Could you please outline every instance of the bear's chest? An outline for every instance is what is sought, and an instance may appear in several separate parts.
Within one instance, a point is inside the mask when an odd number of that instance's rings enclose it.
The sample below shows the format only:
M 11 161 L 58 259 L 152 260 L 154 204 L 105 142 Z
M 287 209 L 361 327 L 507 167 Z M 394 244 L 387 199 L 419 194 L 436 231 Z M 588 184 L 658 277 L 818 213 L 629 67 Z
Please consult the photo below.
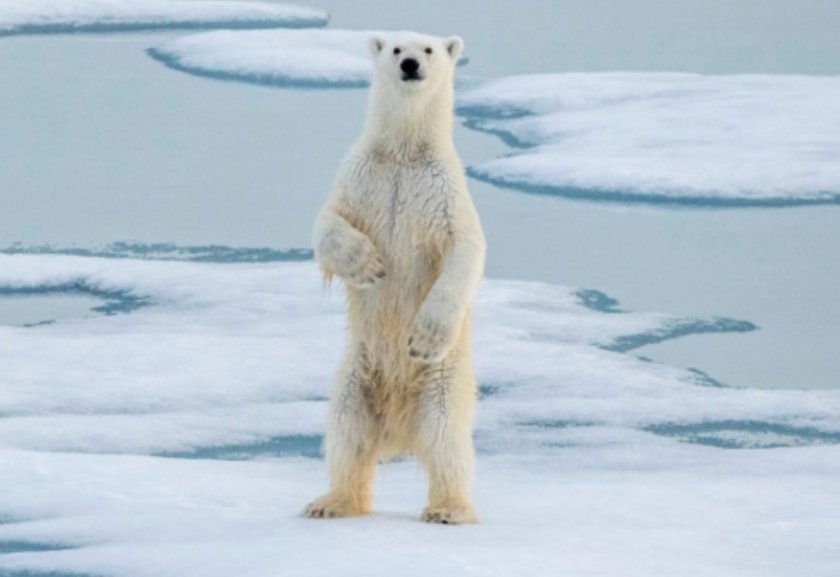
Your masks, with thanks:
M 444 243 L 450 232 L 451 222 L 452 189 L 447 168 L 442 163 L 432 160 L 410 164 L 367 159 L 357 170 L 353 202 L 355 225 L 369 236 L 379 248 L 385 252 L 396 250 L 414 252 L 434 249 Z

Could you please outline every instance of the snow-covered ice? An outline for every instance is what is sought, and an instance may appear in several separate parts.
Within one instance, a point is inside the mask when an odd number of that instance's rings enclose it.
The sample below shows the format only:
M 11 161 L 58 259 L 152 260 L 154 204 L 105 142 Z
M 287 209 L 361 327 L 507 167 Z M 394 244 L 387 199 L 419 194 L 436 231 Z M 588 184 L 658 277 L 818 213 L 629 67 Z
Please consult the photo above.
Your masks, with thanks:
M 309 249 L 284 249 L 231 247 L 220 245 L 186 246 L 164 243 L 115 242 L 103 246 L 89 247 L 57 247 L 53 245 L 23 245 L 19 243 L 0 249 L 0 254 L 13 255 L 58 255 L 165 261 L 231 263 L 280 262 L 310 260 L 314 253 Z
M 646 73 L 577 73 L 516 76 L 481 81 L 470 77 L 459 84 L 458 111 L 468 127 L 500 136 L 514 150 L 512 154 L 475 164 L 467 169 L 472 177 L 519 190 L 585 199 L 693 205 L 742 206 L 781 206 L 815 203 L 840 203 L 840 77 L 745 75 L 713 76 L 692 74 Z M 151 48 L 148 54 L 174 69 L 209 77 L 283 87 L 339 88 L 367 86 L 372 66 L 365 41 L 376 32 L 336 30 L 214 31 L 173 39 Z
M 172 39 L 150 49 L 149 54 L 154 58 L 175 69 L 198 75 L 270 85 L 326 88 L 331 87 L 362 87 L 368 84 L 372 68 L 367 42 L 374 32 L 334 30 L 214 31 Z
M 754 327 L 742 321 L 619 311 L 616 302 L 598 292 L 520 281 L 486 280 L 476 305 L 474 349 L 480 392 L 476 438 L 479 456 L 475 491 L 481 526 L 457 528 L 425 526 L 417 521 L 425 491 L 422 474 L 411 460 L 380 467 L 373 517 L 322 523 L 297 517 L 301 506 L 325 487 L 326 471 L 317 456 L 328 394 L 342 349 L 345 324 L 341 290 L 325 291 L 315 265 L 294 252 L 256 259 L 223 247 L 196 249 L 160 246 L 153 250 L 129 247 L 130 258 L 43 254 L 0 254 L 0 286 L 6 293 L 65 289 L 102 295 L 126 295 L 145 303 L 129 312 L 31 327 L 0 327 L 0 552 L 0 575 L 53 571 L 144 577 L 372 574 L 589 575 L 831 575 L 840 559 L 835 537 L 840 527 L 840 391 L 734 389 L 722 386 L 697 371 L 655 364 L 626 353 L 634 344 L 710 330 L 745 331 Z M 119 256 L 114 247 L 98 253 Z
M 160 28 L 195 28 L 218 27 L 232 28 L 313 27 L 326 25 L 329 17 L 325 11 L 288 4 L 250 1 L 192 0 L 4 0 L 0 5 L 0 35 L 32 33 L 118 31 Z
M 231 577 L 370 575 L 374 577 L 446 575 L 523 576 L 570 575 L 648 577 L 655 575 L 719 577 L 834 576 L 840 558 L 835 541 L 838 529 L 837 450 L 824 447 L 767 451 L 678 450 L 670 445 L 647 450 L 566 448 L 554 459 L 504 456 L 480 458 L 475 498 L 483 524 L 456 528 L 424 525 L 416 520 L 423 503 L 424 482 L 409 462 L 388 466 L 378 475 L 374 516 L 352 520 L 316 521 L 296 517 L 297 509 L 325 485 L 322 462 L 295 458 L 244 462 L 168 459 L 120 455 L 102 456 L 9 450 L 4 457 L 12 463 L 0 469 L 1 501 L 13 503 L 17 522 L 0 526 L 0 535 L 21 545 L 36 540 L 44 550 L 0 555 L 6 575 L 38 575 L 57 569 L 81 574 L 150 577 Z
M 268 31 L 216 31 L 190 35 L 170 40 L 148 49 L 149 55 L 174 69 L 202 76 L 273 86 L 307 88 L 355 88 L 368 86 L 372 70 L 372 62 L 368 46 L 371 36 L 394 38 L 406 33 L 391 31 L 306 30 L 272 30 Z M 463 58 L 458 62 L 463 65 L 467 60 Z
M 459 111 L 469 127 L 496 134 L 516 150 L 510 155 L 471 166 L 470 175 L 503 186 L 539 193 L 599 200 L 662 202 L 702 205 L 779 205 L 840 202 L 840 77 L 746 75 L 712 76 L 676 73 L 570 73 L 507 77 L 489 81 L 459 94 Z

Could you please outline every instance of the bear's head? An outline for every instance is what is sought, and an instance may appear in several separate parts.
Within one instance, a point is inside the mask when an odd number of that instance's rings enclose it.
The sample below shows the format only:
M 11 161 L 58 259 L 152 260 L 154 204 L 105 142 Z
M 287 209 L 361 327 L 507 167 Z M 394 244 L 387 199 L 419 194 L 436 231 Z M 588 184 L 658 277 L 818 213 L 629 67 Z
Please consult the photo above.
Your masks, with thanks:
M 374 59 L 374 86 L 390 88 L 411 93 L 422 93 L 435 92 L 443 86 L 451 87 L 454 69 L 463 49 L 463 40 L 456 36 L 445 38 L 409 33 L 403 33 L 386 38 L 377 36 L 370 39 L 369 46 Z

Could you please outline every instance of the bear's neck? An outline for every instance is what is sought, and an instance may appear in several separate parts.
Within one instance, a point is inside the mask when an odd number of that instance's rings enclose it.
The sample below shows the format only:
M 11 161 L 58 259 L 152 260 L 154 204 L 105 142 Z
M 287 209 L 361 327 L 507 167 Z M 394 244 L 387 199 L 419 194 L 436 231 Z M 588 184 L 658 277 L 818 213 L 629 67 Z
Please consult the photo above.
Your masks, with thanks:
M 374 86 L 371 91 L 368 109 L 368 114 L 362 140 L 367 148 L 402 161 L 411 162 L 424 158 L 431 151 L 447 151 L 454 148 L 452 137 L 454 96 L 451 88 L 438 90 L 428 95 L 423 94 L 413 95 L 407 98 L 402 95 L 388 94 Z

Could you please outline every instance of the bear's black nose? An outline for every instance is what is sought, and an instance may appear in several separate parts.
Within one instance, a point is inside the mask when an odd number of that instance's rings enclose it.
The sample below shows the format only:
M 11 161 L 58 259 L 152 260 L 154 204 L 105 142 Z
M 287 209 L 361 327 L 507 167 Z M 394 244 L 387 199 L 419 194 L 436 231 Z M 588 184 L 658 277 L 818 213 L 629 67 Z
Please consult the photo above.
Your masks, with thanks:
M 414 75 L 418 70 L 420 66 L 419 62 L 415 59 L 411 58 L 406 58 L 400 63 L 401 70 L 405 73 L 409 75 Z

